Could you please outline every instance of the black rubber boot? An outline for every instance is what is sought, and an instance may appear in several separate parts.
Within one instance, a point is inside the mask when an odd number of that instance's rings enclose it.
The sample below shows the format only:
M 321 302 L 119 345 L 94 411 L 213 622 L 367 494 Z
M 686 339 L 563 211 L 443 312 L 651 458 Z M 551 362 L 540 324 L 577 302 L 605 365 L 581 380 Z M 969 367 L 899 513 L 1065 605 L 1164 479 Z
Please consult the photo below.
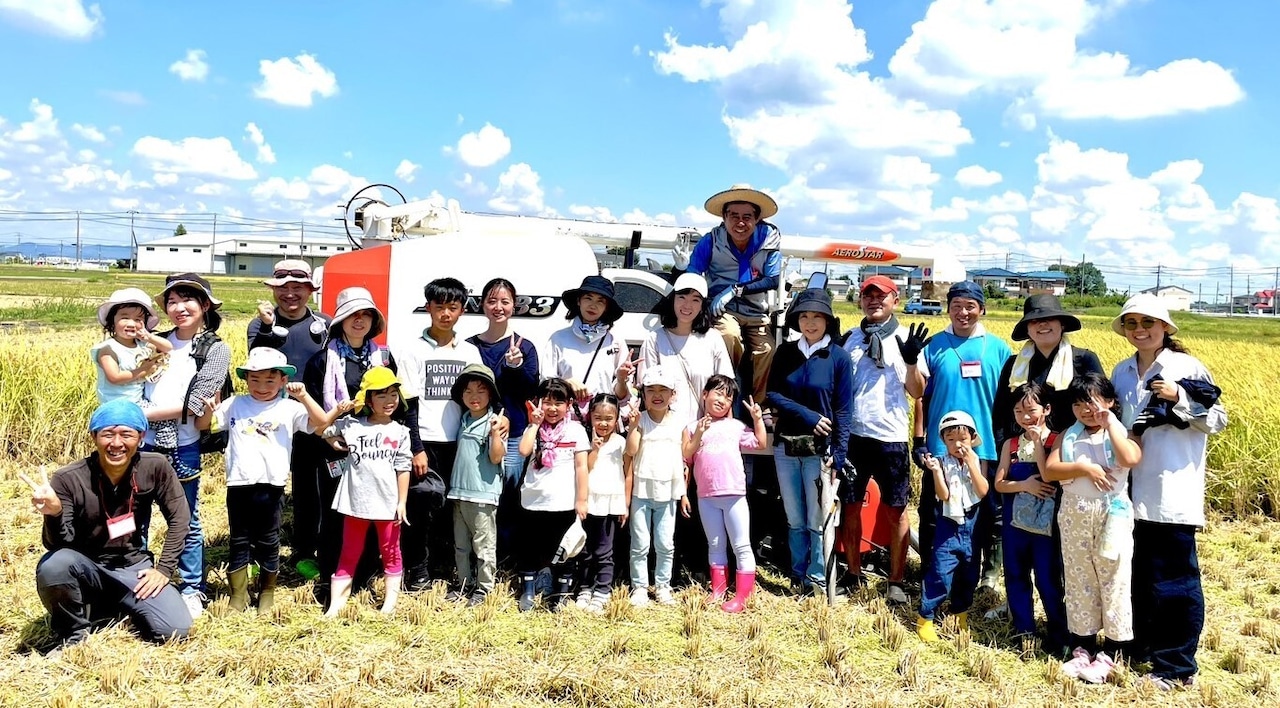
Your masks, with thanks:
M 522 591 L 518 601 L 518 608 L 520 612 L 527 612 L 533 609 L 536 603 L 536 574 L 529 573 L 525 573 L 520 576 L 522 587 Z

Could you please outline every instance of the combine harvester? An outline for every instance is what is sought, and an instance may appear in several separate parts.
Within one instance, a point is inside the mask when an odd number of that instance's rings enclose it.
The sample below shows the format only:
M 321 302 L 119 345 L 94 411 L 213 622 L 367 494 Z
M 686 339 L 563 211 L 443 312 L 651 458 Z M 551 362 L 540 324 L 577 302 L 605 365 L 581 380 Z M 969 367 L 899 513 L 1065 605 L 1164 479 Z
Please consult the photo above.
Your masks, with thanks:
M 615 282 L 617 297 L 626 313 L 614 330 L 635 349 L 650 330 L 658 326 L 651 309 L 672 288 L 666 274 L 632 266 L 638 249 L 669 251 L 678 244 L 690 249 L 702 233 L 694 229 L 650 224 L 606 223 L 579 220 L 463 212 L 455 199 L 444 205 L 426 201 L 407 202 L 396 188 L 379 183 L 363 188 L 347 202 L 344 218 L 348 236 L 356 250 L 330 257 L 321 269 L 321 304 L 324 311 L 333 311 L 338 291 L 355 285 L 367 288 L 389 320 L 382 339 L 393 349 L 418 336 L 429 325 L 422 300 L 425 283 L 448 275 L 460 279 L 472 294 L 457 329 L 464 338 L 487 327 L 479 302 L 482 286 L 495 276 L 511 280 L 518 293 L 514 329 L 538 346 L 566 322 L 561 292 L 577 286 L 586 275 L 601 273 Z M 921 266 L 926 281 L 951 282 L 964 279 L 963 268 L 940 247 L 890 246 L 789 235 L 782 236 L 783 273 L 798 259 L 848 266 L 875 265 Z M 625 249 L 624 268 L 600 268 L 593 246 Z M 787 300 L 785 276 L 772 299 L 775 324 L 780 325 Z M 384 189 L 398 196 L 400 204 L 390 204 L 381 198 Z

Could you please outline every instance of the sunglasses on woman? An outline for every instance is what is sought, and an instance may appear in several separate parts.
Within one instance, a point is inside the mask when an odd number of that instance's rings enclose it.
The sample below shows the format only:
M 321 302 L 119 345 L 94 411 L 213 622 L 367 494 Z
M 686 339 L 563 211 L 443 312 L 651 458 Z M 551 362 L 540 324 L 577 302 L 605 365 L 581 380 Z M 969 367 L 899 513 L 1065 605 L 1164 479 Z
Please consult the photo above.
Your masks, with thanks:
M 309 273 L 301 270 L 275 270 L 273 276 L 274 278 L 278 279 L 291 277 L 309 280 L 311 276 Z
M 1122 324 L 1123 328 L 1128 331 L 1135 331 L 1140 327 L 1143 329 L 1150 329 L 1156 326 L 1158 320 L 1149 317 L 1145 317 L 1139 320 L 1133 319 L 1124 320 Z

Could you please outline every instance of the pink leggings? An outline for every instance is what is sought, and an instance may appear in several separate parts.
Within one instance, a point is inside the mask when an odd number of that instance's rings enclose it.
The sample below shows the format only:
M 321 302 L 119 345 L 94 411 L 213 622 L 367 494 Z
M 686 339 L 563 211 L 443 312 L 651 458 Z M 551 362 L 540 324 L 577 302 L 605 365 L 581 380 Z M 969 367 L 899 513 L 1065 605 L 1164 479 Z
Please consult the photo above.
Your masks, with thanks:
M 371 523 L 375 528 L 382 557 L 384 571 L 387 576 L 397 576 L 402 574 L 402 565 L 400 547 L 400 525 L 394 521 L 384 520 L 373 521 L 344 515 L 342 546 L 335 577 L 349 578 L 354 575 L 364 547 L 368 528 Z

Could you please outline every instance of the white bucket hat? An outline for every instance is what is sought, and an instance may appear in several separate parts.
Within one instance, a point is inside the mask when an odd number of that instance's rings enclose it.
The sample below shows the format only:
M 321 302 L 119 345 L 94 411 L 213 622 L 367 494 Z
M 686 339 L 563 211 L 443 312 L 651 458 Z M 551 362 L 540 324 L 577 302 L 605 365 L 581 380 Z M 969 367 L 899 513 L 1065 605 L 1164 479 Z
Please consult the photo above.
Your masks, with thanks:
M 365 288 L 356 286 L 347 288 L 338 293 L 336 302 L 335 311 L 330 323 L 330 337 L 336 337 L 344 320 L 361 311 L 368 310 L 375 313 L 374 321 L 366 338 L 371 339 L 376 337 L 385 330 L 385 317 L 374 302 L 371 293 Z
M 1125 303 L 1121 312 L 1112 322 L 1112 329 L 1121 336 L 1125 335 L 1123 320 L 1126 315 L 1133 314 L 1144 315 L 1164 322 L 1168 327 L 1168 334 L 1176 334 L 1178 329 L 1172 320 L 1167 307 L 1161 299 L 1152 293 L 1140 293 L 1129 298 Z
M 143 290 L 134 287 L 115 290 L 103 304 L 99 306 L 97 313 L 99 323 L 105 328 L 111 328 L 108 318 L 113 307 L 126 304 L 139 306 L 145 311 L 146 315 L 145 327 L 151 332 L 159 325 L 159 319 L 152 306 L 150 297 Z
M 560 542 L 553 563 L 561 563 L 575 557 L 581 553 L 585 547 L 586 537 L 585 531 L 579 519 L 575 518 L 573 523 L 566 531 Z

